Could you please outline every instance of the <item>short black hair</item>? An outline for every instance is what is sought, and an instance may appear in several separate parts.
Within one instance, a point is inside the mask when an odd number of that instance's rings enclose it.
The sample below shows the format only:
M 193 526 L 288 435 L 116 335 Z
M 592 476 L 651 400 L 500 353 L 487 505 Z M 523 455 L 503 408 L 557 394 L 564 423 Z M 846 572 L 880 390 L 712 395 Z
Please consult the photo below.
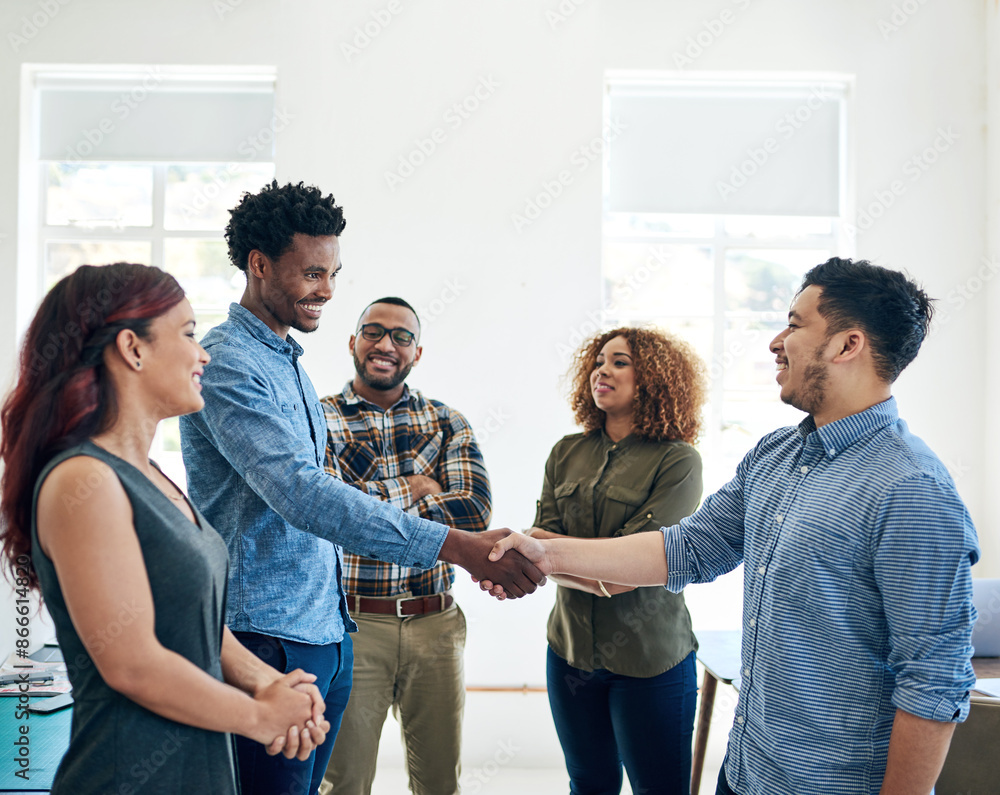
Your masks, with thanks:
M 414 315 L 417 320 L 418 328 L 418 333 L 421 327 L 421 324 L 419 316 L 415 309 L 406 301 L 401 298 L 393 296 L 379 298 L 367 305 L 359 316 L 359 324 L 361 319 L 371 306 L 378 304 L 388 304 L 403 307 L 410 310 Z
M 915 358 L 928 331 L 933 314 L 932 299 L 904 273 L 874 265 L 868 261 L 833 258 L 812 268 L 804 277 L 799 293 L 811 285 L 823 288 L 817 306 L 819 314 L 827 321 L 829 336 L 854 327 L 860 329 L 868 336 L 877 375 L 887 383 L 893 383 L 902 371 Z
M 324 196 L 317 187 L 290 183 L 280 187 L 275 179 L 256 194 L 244 193 L 239 204 L 230 211 L 230 219 L 225 231 L 231 263 L 245 272 L 249 253 L 256 248 L 273 260 L 279 259 L 291 246 L 294 234 L 300 233 L 312 236 L 339 236 L 346 226 L 342 208 L 336 205 L 333 195 Z

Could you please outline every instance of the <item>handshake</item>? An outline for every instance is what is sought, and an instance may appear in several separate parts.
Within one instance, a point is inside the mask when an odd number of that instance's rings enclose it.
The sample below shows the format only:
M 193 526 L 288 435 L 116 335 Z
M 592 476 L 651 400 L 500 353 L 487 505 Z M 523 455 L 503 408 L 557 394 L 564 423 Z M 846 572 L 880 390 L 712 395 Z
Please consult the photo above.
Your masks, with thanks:
M 541 545 L 529 536 L 515 533 L 505 528 L 479 533 L 450 530 L 442 548 L 438 559 L 464 567 L 481 588 L 500 600 L 507 598 L 518 598 L 534 592 L 538 586 L 545 584 L 547 575 L 553 570 Z

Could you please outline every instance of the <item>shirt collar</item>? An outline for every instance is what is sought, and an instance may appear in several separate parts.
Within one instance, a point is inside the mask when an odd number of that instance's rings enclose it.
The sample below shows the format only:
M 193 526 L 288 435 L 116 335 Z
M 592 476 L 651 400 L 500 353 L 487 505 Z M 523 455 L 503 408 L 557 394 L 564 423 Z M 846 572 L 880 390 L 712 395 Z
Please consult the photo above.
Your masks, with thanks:
M 357 394 L 353 388 L 353 378 L 345 386 L 341 394 L 344 399 L 345 404 L 350 404 L 363 403 L 381 412 L 385 411 L 382 408 L 374 404 Z M 404 383 L 404 388 L 400 399 L 389 408 L 391 409 L 402 404 L 409 402 L 412 396 L 410 391 L 408 385 Z
M 291 355 L 296 358 L 303 354 L 304 350 L 290 335 L 285 340 L 275 333 L 259 318 L 248 309 L 237 303 L 231 303 L 229 309 L 229 319 L 244 329 L 253 337 L 265 345 L 282 354 Z
M 890 398 L 863 411 L 817 428 L 812 415 L 807 416 L 798 426 L 799 432 L 808 445 L 814 439 L 816 444 L 821 444 L 827 457 L 832 458 L 863 437 L 898 421 L 898 409 L 894 396 Z M 809 437 L 815 433 L 813 439 Z

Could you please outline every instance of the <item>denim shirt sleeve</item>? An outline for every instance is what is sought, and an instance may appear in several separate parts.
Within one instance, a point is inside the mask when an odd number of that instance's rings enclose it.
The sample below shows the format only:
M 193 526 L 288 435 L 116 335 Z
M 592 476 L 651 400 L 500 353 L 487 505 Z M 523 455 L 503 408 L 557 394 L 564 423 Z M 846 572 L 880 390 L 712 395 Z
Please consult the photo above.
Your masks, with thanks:
M 424 569 L 434 565 L 449 528 L 407 514 L 342 482 L 324 471 L 312 449 L 299 440 L 268 385 L 268 378 L 257 371 L 260 365 L 248 360 L 246 352 L 228 344 L 212 346 L 212 362 L 203 375 L 205 406 L 199 416 L 202 431 L 231 466 L 266 503 L 290 525 L 342 546 L 355 554 Z
M 895 484 L 882 501 L 872 539 L 874 576 L 883 600 L 889 636 L 888 664 L 897 677 L 892 698 L 894 706 L 924 719 L 949 722 L 965 720 L 969 709 L 969 689 L 974 686 L 975 676 L 971 663 L 971 634 L 976 615 L 972 603 L 971 567 L 979 558 L 975 531 L 969 515 L 953 485 L 924 473 Z
M 666 588 L 675 593 L 682 591 L 687 584 L 710 582 L 736 568 L 743 560 L 745 532 L 744 492 L 746 473 L 757 449 L 749 452 L 740 464 L 733 479 L 719 490 L 705 499 L 700 509 L 676 525 L 663 529 L 668 573 Z

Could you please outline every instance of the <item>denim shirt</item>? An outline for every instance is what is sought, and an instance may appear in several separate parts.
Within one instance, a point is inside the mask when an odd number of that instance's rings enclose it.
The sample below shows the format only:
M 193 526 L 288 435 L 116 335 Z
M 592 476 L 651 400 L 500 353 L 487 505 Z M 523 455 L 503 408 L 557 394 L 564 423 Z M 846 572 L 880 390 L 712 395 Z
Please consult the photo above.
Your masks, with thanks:
M 364 556 L 427 569 L 435 563 L 449 528 L 403 512 L 342 482 L 324 471 L 327 436 L 324 414 L 313 385 L 298 361 L 304 350 L 290 336 L 283 340 L 246 308 L 233 303 L 227 320 L 207 333 L 201 344 L 212 356 L 202 378 L 204 410 L 181 418 L 181 440 L 190 498 L 227 542 L 230 560 L 227 624 L 235 631 L 251 631 L 304 643 L 327 644 L 341 641 L 345 632 L 357 629 L 349 617 L 341 585 L 343 547 Z
M 864 411 L 817 428 L 811 418 L 765 436 L 740 464 L 732 481 L 708 498 L 697 512 L 664 532 L 669 588 L 675 591 L 692 582 L 707 582 L 745 562 L 740 694 L 724 767 L 730 787 L 745 795 L 782 795 L 796 793 L 878 793 L 884 776 L 890 735 L 897 707 L 924 719 L 947 722 L 965 720 L 975 676 L 971 664 L 971 633 L 974 622 L 970 567 L 980 557 L 975 528 L 947 470 L 925 443 L 910 433 L 891 398 Z

